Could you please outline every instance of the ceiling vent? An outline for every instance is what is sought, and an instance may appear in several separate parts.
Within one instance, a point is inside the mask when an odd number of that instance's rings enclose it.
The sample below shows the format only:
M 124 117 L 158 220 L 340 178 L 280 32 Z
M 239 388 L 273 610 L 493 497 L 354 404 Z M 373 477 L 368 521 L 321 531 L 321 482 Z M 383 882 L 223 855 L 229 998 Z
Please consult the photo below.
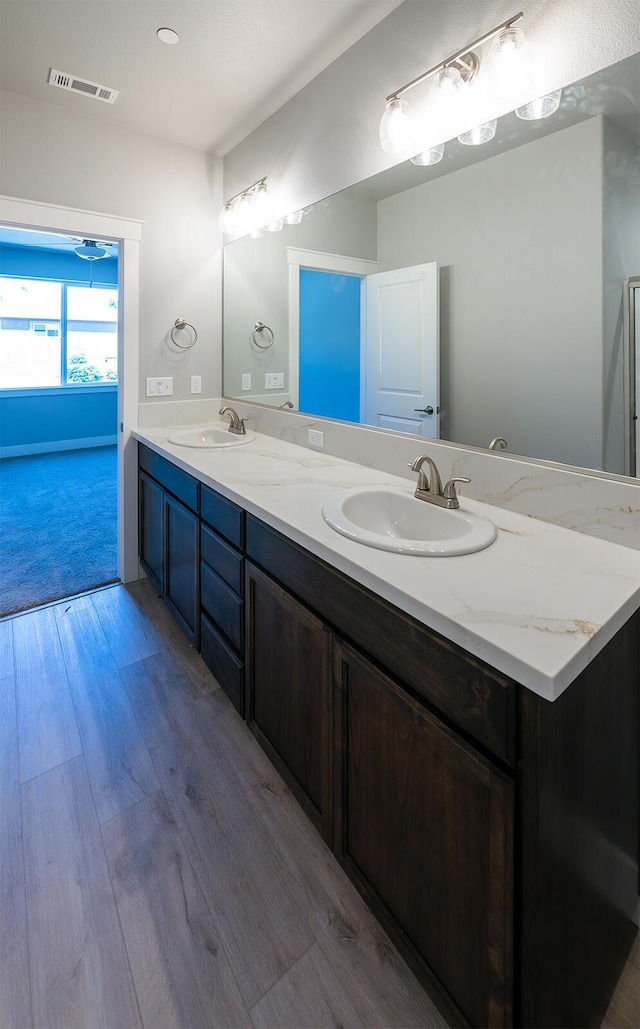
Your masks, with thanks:
M 88 80 L 81 79 L 70 74 L 61 72 L 52 68 L 50 70 L 48 84 L 70 91 L 78 93 L 112 104 L 118 97 L 119 91 Z

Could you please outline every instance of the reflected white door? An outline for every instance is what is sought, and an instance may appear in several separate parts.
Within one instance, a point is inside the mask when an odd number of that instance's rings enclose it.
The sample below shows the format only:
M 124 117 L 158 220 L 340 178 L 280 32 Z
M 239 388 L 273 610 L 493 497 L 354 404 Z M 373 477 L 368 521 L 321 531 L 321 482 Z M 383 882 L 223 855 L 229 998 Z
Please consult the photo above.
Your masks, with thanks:
M 369 275 L 363 283 L 363 360 L 362 421 L 368 424 L 422 435 L 431 438 L 439 438 L 439 307 L 437 262 Z

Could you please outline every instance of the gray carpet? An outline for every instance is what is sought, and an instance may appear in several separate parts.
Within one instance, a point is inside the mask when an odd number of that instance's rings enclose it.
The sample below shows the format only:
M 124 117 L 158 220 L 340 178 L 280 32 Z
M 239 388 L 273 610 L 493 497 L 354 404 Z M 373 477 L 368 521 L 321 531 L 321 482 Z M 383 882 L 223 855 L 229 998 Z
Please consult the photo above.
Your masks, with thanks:
M 116 445 L 104 447 L 0 460 L 0 616 L 66 597 L 117 580 L 116 449 Z

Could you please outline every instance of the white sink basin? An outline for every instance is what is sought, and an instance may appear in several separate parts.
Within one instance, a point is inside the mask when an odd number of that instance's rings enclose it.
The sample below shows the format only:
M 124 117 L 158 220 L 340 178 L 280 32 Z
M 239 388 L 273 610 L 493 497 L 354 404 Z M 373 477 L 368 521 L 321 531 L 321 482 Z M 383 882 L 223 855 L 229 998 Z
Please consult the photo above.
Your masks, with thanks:
M 488 547 L 496 540 L 497 532 L 493 523 L 483 515 L 463 508 L 449 510 L 415 498 L 412 488 L 402 489 L 362 488 L 341 493 L 326 501 L 322 510 L 323 519 L 336 531 L 361 544 L 402 554 L 430 556 L 454 556 L 472 553 Z
M 243 435 L 237 435 L 230 432 L 224 423 L 216 426 L 200 426 L 179 430 L 168 436 L 168 442 L 179 446 L 206 449 L 219 449 L 238 446 L 251 442 L 255 437 L 254 433 L 248 432 Z

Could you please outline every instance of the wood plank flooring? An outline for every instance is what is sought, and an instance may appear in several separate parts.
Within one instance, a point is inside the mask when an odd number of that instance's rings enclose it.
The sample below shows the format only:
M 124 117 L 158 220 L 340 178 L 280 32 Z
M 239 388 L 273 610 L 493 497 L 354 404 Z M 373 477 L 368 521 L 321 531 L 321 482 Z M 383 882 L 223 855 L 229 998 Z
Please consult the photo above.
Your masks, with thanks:
M 144 1026 L 150 1029 L 236 1027 L 436 1027 L 448 1024 L 392 946 L 147 580 L 128 587 L 116 586 L 0 622 L 0 1025 L 5 1029 Z M 640 1024 L 638 946 L 625 969 L 603 1025 L 627 1029 Z

